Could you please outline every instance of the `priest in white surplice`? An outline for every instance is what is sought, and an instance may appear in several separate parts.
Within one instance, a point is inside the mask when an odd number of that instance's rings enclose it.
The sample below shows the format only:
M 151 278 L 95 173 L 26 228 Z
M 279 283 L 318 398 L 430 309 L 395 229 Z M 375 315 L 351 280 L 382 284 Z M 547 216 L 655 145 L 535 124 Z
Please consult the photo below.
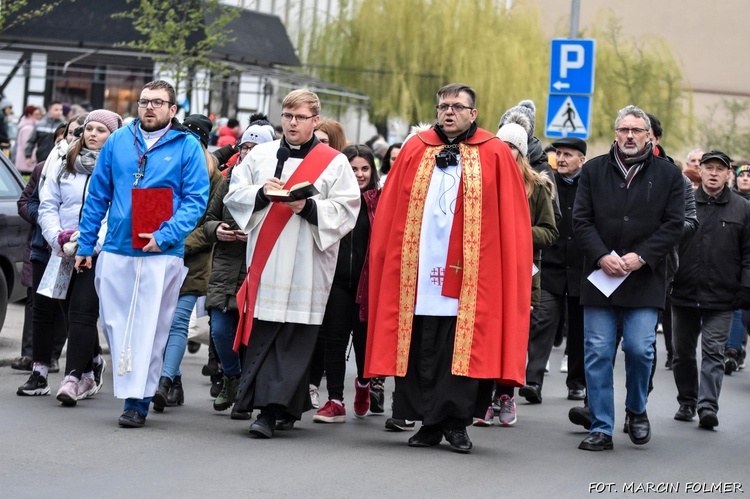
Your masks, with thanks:
M 248 236 L 247 256 L 248 276 L 237 297 L 240 319 L 235 346 L 247 345 L 236 408 L 243 411 L 262 410 L 250 429 L 250 433 L 261 438 L 271 438 L 276 429 L 289 429 L 311 406 L 308 388 L 308 371 L 335 271 L 340 239 L 354 228 L 360 206 L 360 189 L 346 157 L 317 140 L 312 131 L 319 120 L 320 104 L 317 94 L 301 89 L 290 92 L 283 101 L 281 118 L 284 136 L 281 140 L 256 146 L 240 165 L 234 169 L 229 190 L 224 202 L 239 226 Z M 290 202 L 271 202 L 265 192 L 295 185 L 304 181 L 312 183 L 320 193 L 311 198 Z M 275 178 L 279 164 L 283 164 L 279 178 Z

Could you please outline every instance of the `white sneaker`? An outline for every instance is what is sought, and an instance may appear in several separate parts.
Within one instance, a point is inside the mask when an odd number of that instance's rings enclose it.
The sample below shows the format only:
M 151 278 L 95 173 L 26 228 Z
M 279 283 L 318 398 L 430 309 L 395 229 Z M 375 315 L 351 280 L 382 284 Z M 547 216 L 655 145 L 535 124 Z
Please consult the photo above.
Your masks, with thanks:
M 564 355 L 562 359 L 560 368 L 560 372 L 565 373 L 569 372 L 568 371 L 568 356 Z
M 99 391 L 94 378 L 89 378 L 84 376 L 79 382 L 77 388 L 77 400 L 80 400 L 88 398 L 94 395 Z
M 318 409 L 320 408 L 319 393 L 319 388 L 316 386 L 310 383 L 309 388 L 310 397 L 312 405 L 313 408 Z

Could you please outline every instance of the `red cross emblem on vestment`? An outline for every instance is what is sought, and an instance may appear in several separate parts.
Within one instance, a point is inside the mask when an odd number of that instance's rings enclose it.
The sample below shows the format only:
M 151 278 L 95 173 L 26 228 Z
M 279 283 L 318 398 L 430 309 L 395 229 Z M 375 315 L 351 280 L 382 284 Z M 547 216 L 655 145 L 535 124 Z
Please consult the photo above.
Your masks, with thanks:
M 430 275 L 430 280 L 432 284 L 438 286 L 442 286 L 444 281 L 445 269 L 442 267 L 436 267 L 431 270 Z

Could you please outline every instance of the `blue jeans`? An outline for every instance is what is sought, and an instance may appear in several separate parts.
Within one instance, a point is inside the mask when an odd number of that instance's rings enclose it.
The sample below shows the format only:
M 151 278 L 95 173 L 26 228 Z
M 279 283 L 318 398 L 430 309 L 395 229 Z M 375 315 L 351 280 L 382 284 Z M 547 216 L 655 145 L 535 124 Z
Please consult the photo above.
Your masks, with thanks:
M 238 353 L 233 350 L 233 346 L 238 318 L 238 313 L 234 311 L 223 312 L 222 310 L 214 309 L 210 309 L 211 330 L 211 334 L 217 354 L 223 370 L 227 376 L 233 376 L 241 374 L 241 367 Z
M 153 397 L 149 397 L 141 399 L 129 398 L 125 400 L 124 407 L 124 411 L 130 410 L 134 410 L 140 414 L 145 417 L 148 415 L 150 404 Z
M 588 394 L 588 402 L 592 417 L 592 424 L 590 432 L 601 432 L 611 436 L 613 432 L 615 413 L 614 403 L 613 364 L 616 353 L 617 329 L 618 320 L 622 320 L 623 330 L 622 348 L 625 353 L 626 391 L 626 408 L 637 415 L 643 413 L 646 409 L 649 381 L 654 357 L 655 335 L 655 327 L 658 316 L 658 308 L 647 308 L 597 307 L 585 306 L 584 311 L 584 350 L 585 372 Z
M 161 376 L 165 376 L 173 380 L 175 376 L 181 375 L 180 366 L 182 360 L 188 343 L 188 331 L 190 318 L 198 297 L 197 295 L 184 294 L 179 297 L 164 354 L 164 363 Z
M 732 323 L 726 347 L 728 349 L 733 349 L 738 352 L 740 352 L 742 348 L 742 342 L 744 339 L 747 329 L 746 329 L 750 324 L 750 310 L 737 310 L 733 312 Z

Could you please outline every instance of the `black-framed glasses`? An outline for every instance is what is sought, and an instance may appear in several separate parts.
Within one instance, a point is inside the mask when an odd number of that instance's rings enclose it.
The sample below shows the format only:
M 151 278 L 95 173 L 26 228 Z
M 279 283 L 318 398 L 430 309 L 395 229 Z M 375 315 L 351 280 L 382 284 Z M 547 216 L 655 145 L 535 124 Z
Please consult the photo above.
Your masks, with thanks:
M 630 128 L 622 127 L 620 128 L 616 128 L 615 131 L 619 134 L 625 136 L 629 135 L 631 133 L 634 135 L 640 135 L 648 131 L 642 128 Z
M 317 116 L 317 114 L 309 116 L 301 115 L 297 114 L 297 115 L 289 113 L 282 113 L 281 116 L 282 120 L 287 121 L 291 121 L 295 118 L 298 123 L 303 123 L 310 119 L 312 119 Z
M 465 106 L 459 103 L 455 104 L 441 104 L 436 106 L 436 109 L 441 112 L 446 112 L 450 109 L 453 109 L 454 112 L 459 113 L 465 110 L 471 110 L 474 108 Z
M 174 102 L 170 101 L 157 98 L 158 99 L 138 99 L 137 101 L 138 107 L 143 108 L 147 108 L 149 104 L 155 109 L 161 108 L 165 102 L 166 103 L 171 106 Z
M 239 148 L 239 152 L 244 153 L 246 153 L 252 150 L 255 145 L 256 144 L 251 144 L 253 145 L 241 145 Z

